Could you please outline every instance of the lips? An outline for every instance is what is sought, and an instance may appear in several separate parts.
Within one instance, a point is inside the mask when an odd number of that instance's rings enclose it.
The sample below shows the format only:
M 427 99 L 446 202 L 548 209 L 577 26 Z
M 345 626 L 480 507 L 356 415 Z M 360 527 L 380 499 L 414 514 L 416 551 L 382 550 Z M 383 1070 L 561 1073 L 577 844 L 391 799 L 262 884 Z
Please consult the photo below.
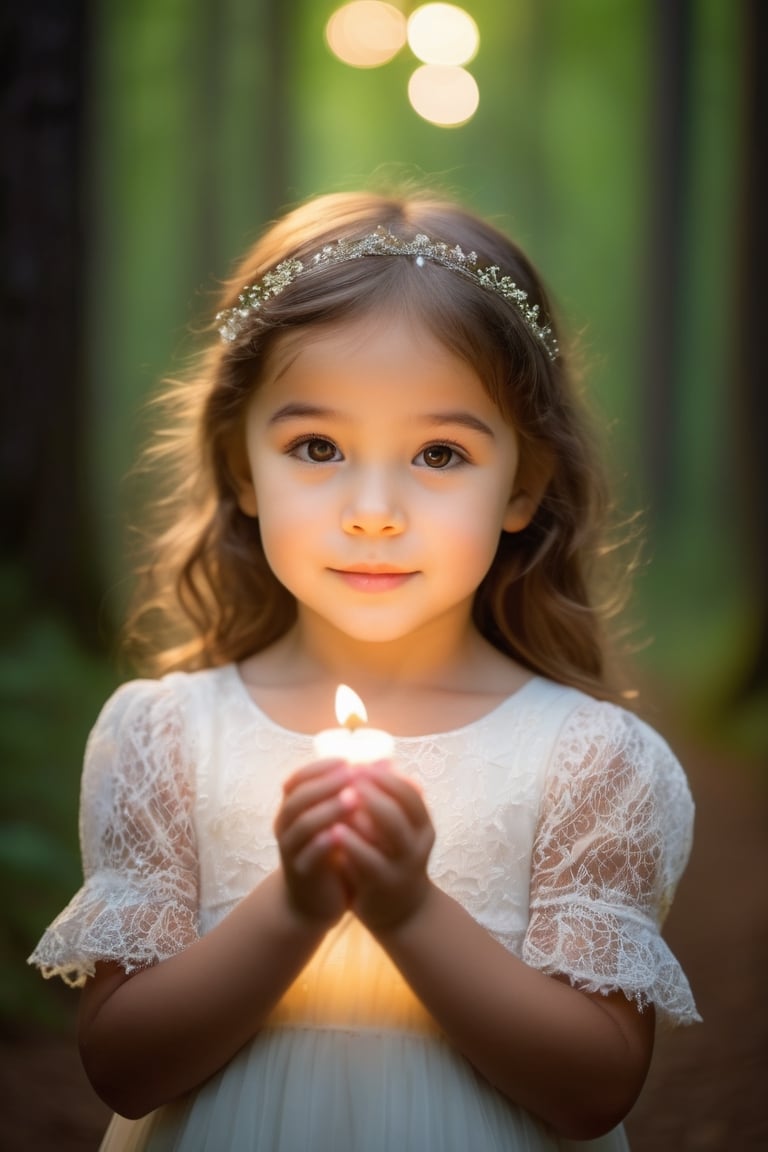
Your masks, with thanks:
M 395 569 L 390 566 L 380 565 L 356 566 L 346 569 L 335 569 L 331 570 L 345 585 L 355 590 L 365 592 L 383 592 L 395 590 L 405 584 L 414 576 L 416 572 Z

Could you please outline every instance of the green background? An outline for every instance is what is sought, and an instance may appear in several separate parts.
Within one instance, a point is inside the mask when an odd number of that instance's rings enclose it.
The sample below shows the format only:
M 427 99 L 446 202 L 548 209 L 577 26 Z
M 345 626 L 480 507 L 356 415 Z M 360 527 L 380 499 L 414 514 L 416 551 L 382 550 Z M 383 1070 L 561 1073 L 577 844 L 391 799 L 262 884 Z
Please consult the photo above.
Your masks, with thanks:
M 0 881 L 10 899 L 2 942 L 2 1016 L 48 1016 L 54 1004 L 22 962 L 47 922 L 80 883 L 75 813 L 83 744 L 100 705 L 121 674 L 113 653 L 113 634 L 127 585 L 123 548 L 129 509 L 122 480 L 135 458 L 142 432 L 141 408 L 160 377 L 184 365 L 195 322 L 208 314 L 216 284 L 271 217 L 309 194 L 362 186 L 389 176 L 436 184 L 497 221 L 520 241 L 545 275 L 569 327 L 581 333 L 590 360 L 589 386 L 609 433 L 616 487 L 624 513 L 643 512 L 646 542 L 632 620 L 638 622 L 638 677 L 676 720 L 703 738 L 758 758 L 766 751 L 766 688 L 741 699 L 735 689 L 748 671 L 765 590 L 756 586 L 738 477 L 740 394 L 734 382 L 737 247 L 743 166 L 744 32 L 739 4 L 702 0 L 686 6 L 680 103 L 674 112 L 680 150 L 665 161 L 658 148 L 665 113 L 660 72 L 668 34 L 660 5 L 644 0 L 466 0 L 481 32 L 481 51 L 469 67 L 480 85 L 480 110 L 466 126 L 442 130 L 421 120 L 407 104 L 407 79 L 416 62 L 407 49 L 384 68 L 357 71 L 335 60 L 325 47 L 323 28 L 335 5 L 321 0 L 116 0 L 93 5 L 88 12 L 83 177 L 84 514 L 89 534 L 98 639 L 88 644 L 67 614 L 29 591 L 22 557 L 3 563 L 0 588 L 10 639 L 0 656 L 1 826 Z M 677 207 L 665 248 L 658 235 L 660 190 L 670 186 Z M 661 354 L 664 387 L 653 387 Z

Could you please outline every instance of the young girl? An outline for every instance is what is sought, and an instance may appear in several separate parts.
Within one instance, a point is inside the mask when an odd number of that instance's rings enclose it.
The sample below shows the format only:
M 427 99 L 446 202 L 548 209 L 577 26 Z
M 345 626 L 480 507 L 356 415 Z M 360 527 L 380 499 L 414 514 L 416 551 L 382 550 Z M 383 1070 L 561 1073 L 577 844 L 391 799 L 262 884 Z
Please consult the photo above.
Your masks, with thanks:
M 659 934 L 691 843 L 692 803 L 681 768 L 658 735 L 610 699 L 600 610 L 591 587 L 603 506 L 590 444 L 542 286 L 522 253 L 493 228 L 451 203 L 350 194 L 318 198 L 276 224 L 245 259 L 216 319 L 216 332 L 193 377 L 176 387 L 155 456 L 173 468 L 133 635 L 155 640 L 158 678 L 126 683 L 106 705 L 89 739 L 81 793 L 85 885 L 44 935 L 31 961 L 83 989 L 78 1041 L 93 1087 L 116 1112 L 102 1148 L 193 1152 L 495 1152 L 626 1148 L 621 1122 L 640 1091 L 650 1061 L 656 1017 L 684 1023 L 698 1019 L 687 981 Z M 331 726 L 337 684 L 350 683 L 368 707 L 372 724 L 394 735 L 394 752 L 364 764 L 316 752 L 312 735 Z

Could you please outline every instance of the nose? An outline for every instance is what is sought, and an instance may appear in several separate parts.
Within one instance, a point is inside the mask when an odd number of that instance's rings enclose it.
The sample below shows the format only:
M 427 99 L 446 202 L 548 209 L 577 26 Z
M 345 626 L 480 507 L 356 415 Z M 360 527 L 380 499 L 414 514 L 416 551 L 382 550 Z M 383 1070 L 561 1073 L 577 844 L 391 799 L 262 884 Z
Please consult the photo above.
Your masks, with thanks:
M 404 530 L 406 520 L 403 505 L 394 480 L 382 469 L 376 468 L 358 472 L 351 480 L 347 501 L 342 512 L 342 527 L 345 532 L 352 535 L 398 535 Z

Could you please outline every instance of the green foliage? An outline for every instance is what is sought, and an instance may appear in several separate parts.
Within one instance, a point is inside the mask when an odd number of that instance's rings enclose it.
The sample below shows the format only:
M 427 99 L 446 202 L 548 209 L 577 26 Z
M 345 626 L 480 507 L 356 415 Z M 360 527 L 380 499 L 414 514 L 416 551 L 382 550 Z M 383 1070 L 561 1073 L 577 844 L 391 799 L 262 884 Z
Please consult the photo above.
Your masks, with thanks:
M 0 591 L 8 640 L 0 654 L 0 887 L 5 905 L 0 943 L 0 1020 L 7 1021 L 18 1017 L 48 1019 L 57 1014 L 58 1000 L 46 993 L 37 974 L 25 966 L 25 959 L 49 922 L 75 892 L 81 881 L 77 835 L 77 810 L 80 767 L 87 733 L 115 680 L 106 660 L 82 651 L 65 621 L 49 614 L 37 614 L 25 597 L 20 572 L 6 569 L 0 575 Z
M 497 220 L 529 249 L 553 289 L 568 328 L 581 333 L 590 365 L 587 385 L 610 429 L 620 506 L 631 514 L 649 503 L 650 429 L 645 375 L 653 332 L 653 290 L 670 272 L 651 250 L 654 180 L 653 113 L 660 49 L 658 11 L 643 0 L 572 0 L 561 4 L 466 2 L 482 33 L 479 53 L 469 66 L 481 89 L 478 114 L 464 126 L 446 130 L 424 122 L 408 105 L 407 80 L 417 61 L 407 48 L 382 68 L 354 69 L 338 61 L 324 45 L 324 23 L 341 0 L 230 0 L 218 5 L 196 5 L 189 0 L 143 0 L 100 10 L 93 54 L 96 85 L 93 180 L 95 213 L 90 340 L 94 398 L 92 468 L 104 568 L 120 582 L 122 543 L 114 510 L 121 477 L 136 455 L 136 411 L 157 380 L 179 360 L 185 326 L 210 312 L 210 294 L 249 241 L 277 210 L 310 195 L 404 176 L 446 188 Z M 702 0 L 688 13 L 689 115 L 684 173 L 685 215 L 678 238 L 684 262 L 673 393 L 668 404 L 675 444 L 672 489 L 648 516 L 656 579 L 645 584 L 645 610 L 656 634 L 678 635 L 675 658 L 697 650 L 702 656 L 681 677 L 691 684 L 723 658 L 719 644 L 702 653 L 713 622 L 738 615 L 745 547 L 732 513 L 724 435 L 733 401 L 727 380 L 733 339 L 728 301 L 739 168 L 740 47 L 738 7 Z M 669 665 L 669 644 L 652 649 L 648 659 L 660 676 Z M 711 564 L 712 539 L 720 541 L 720 555 Z M 706 566 L 707 599 L 698 596 Z
M 655 171 L 654 110 L 662 52 L 660 8 L 641 0 L 576 0 L 555 4 L 466 0 L 481 32 L 480 51 L 469 67 L 481 87 L 479 112 L 463 127 L 445 130 L 420 120 L 407 101 L 407 81 L 417 62 L 407 49 L 382 68 L 354 70 L 333 57 L 324 44 L 324 24 L 340 0 L 236 0 L 200 5 L 188 0 L 140 0 L 97 7 L 93 52 L 89 362 L 93 400 L 90 468 L 102 563 L 115 586 L 122 581 L 120 479 L 136 456 L 137 410 L 158 379 L 182 359 L 184 330 L 211 311 L 211 294 L 251 239 L 277 211 L 312 194 L 407 177 L 451 191 L 510 230 L 540 265 L 569 328 L 581 334 L 590 365 L 586 382 L 610 428 L 619 503 L 629 514 L 648 506 L 652 460 L 647 381 L 648 345 L 654 338 L 654 290 L 671 275 L 663 256 L 652 250 Z M 656 640 L 644 659 L 650 675 L 674 682 L 686 707 L 712 698 L 745 659 L 756 606 L 744 598 L 747 534 L 734 515 L 732 385 L 734 244 L 738 220 L 743 54 L 740 6 L 704 0 L 687 8 L 688 100 L 681 182 L 686 205 L 676 241 L 683 258 L 668 417 L 675 446 L 670 491 L 654 495 L 659 507 L 648 509 L 652 574 L 640 580 L 642 614 Z

